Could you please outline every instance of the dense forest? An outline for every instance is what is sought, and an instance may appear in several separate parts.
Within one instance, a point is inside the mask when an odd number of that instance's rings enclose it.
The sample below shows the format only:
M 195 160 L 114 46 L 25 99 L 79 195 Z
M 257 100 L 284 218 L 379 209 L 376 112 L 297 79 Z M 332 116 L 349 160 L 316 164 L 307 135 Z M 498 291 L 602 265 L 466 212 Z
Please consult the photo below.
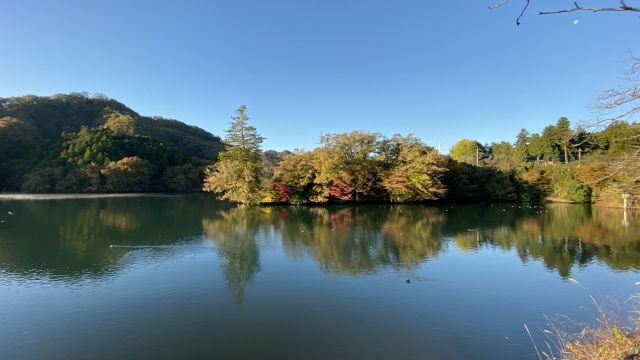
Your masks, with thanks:
M 48 97 L 26 96 L 0 99 L 0 190 L 6 192 L 10 191 L 39 192 L 145 192 L 149 191 L 170 192 L 199 191 L 201 187 L 201 168 L 217 159 L 218 152 L 224 148 L 220 139 L 199 128 L 175 120 L 141 116 L 121 103 L 101 95 L 91 96 L 79 92 Z
M 592 202 L 609 206 L 621 206 L 623 192 L 639 199 L 640 185 L 637 150 L 640 146 L 640 124 L 617 120 L 602 128 L 589 130 L 579 126 L 573 127 L 567 118 L 561 118 L 538 134 L 523 129 L 510 141 L 482 144 L 472 139 L 460 139 L 445 156 L 413 135 L 385 137 L 381 134 L 361 131 L 320 136 L 320 147 L 307 151 L 261 151 L 262 138 L 256 129 L 248 124 L 249 118 L 243 105 L 236 111 L 224 141 L 208 132 L 175 120 L 142 116 L 120 103 L 104 96 L 73 93 L 48 97 L 28 96 L 0 99 L 0 189 L 5 192 L 185 192 L 201 190 L 215 192 L 223 199 L 246 204 L 271 203 L 310 203 L 374 201 L 415 202 L 434 200 L 467 201 L 541 201 Z

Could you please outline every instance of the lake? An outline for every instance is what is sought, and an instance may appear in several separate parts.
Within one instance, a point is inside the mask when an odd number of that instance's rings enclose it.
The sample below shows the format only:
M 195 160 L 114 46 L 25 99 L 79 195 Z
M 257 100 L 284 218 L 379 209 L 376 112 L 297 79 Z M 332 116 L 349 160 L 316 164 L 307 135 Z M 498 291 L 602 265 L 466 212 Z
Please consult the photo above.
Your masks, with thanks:
M 504 359 L 538 359 L 523 324 L 527 324 L 540 348 L 544 346 L 542 331 L 548 327 L 545 315 L 593 323 L 597 312 L 584 290 L 569 279 L 575 279 L 601 302 L 623 301 L 636 293 L 640 260 L 640 216 L 618 210 L 566 204 L 386 205 L 242 208 L 216 201 L 209 195 L 190 195 L 84 199 L 0 200 L 0 359 Z

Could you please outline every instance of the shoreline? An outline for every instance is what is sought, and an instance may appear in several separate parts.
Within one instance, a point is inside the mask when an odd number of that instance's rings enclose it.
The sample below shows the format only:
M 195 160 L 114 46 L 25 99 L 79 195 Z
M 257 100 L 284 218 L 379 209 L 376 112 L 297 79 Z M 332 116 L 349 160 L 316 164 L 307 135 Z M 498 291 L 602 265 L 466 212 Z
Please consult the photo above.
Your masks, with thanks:
M 142 197 L 167 197 L 179 195 L 188 195 L 194 193 L 111 193 L 107 194 L 103 193 L 78 193 L 56 194 L 38 194 L 16 193 L 12 193 L 8 194 L 0 194 L 0 201 L 9 200 L 55 200 L 78 199 L 90 199 L 113 198 Z
M 256 205 L 258 206 L 312 206 L 335 205 L 348 205 L 352 206 L 357 205 L 375 204 L 379 205 L 384 204 L 390 205 L 427 204 L 431 205 L 454 204 L 507 203 L 522 204 L 559 204 L 590 205 L 597 208 L 602 208 L 625 209 L 621 206 L 600 205 L 596 203 L 592 203 L 569 201 L 548 198 L 538 202 L 534 201 L 482 201 L 436 200 L 417 202 L 366 201 L 356 202 L 352 201 L 317 203 L 292 204 L 288 203 L 264 203 Z M 204 192 L 175 192 L 171 193 L 56 193 L 39 194 L 35 193 L 0 193 L 0 201 L 31 200 L 62 200 L 85 199 L 124 198 L 147 197 L 166 197 L 192 195 L 211 195 L 210 193 Z M 640 207 L 631 207 L 627 210 L 640 210 Z M 231 204 L 237 204 L 237 203 L 221 200 L 219 201 Z

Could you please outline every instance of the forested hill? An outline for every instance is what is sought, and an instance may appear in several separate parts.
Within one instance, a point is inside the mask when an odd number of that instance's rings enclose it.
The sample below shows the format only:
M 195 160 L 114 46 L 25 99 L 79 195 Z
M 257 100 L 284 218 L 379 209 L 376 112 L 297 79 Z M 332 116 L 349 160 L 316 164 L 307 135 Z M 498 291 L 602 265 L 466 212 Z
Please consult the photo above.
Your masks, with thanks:
M 118 101 L 102 96 L 89 96 L 78 92 L 47 97 L 31 96 L 0 98 L 0 191 L 64 192 L 141 191 L 191 191 L 200 189 L 202 167 L 216 160 L 218 153 L 224 149 L 220 138 L 194 126 L 190 126 L 177 120 L 142 116 Z

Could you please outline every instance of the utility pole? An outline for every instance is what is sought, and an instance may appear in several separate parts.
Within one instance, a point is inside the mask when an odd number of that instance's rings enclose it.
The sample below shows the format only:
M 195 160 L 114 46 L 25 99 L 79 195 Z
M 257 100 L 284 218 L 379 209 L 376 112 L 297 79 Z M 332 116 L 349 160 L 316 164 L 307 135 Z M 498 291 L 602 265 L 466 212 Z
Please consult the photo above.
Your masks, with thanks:
M 578 150 L 578 165 L 582 164 L 581 163 L 581 155 L 582 151 L 580 147 Z
M 623 194 L 623 226 L 625 226 L 625 227 L 629 225 L 629 212 L 630 203 L 629 205 L 631 195 L 629 193 L 625 192 Z
M 476 144 L 476 166 L 479 166 L 479 148 Z
M 623 207 L 626 211 L 628 209 L 630 205 L 629 202 L 631 195 L 629 193 L 625 192 L 624 194 L 623 192 Z

